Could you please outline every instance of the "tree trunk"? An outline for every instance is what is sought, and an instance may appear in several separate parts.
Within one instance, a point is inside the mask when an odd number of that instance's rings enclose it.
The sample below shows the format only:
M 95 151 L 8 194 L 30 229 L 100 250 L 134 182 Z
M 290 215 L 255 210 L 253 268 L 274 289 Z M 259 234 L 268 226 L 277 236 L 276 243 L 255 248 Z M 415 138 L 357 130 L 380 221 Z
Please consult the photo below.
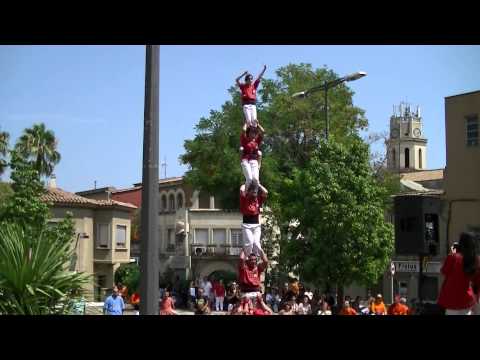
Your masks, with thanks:
M 344 299 L 344 287 L 342 283 L 337 283 L 337 315 L 343 307 Z

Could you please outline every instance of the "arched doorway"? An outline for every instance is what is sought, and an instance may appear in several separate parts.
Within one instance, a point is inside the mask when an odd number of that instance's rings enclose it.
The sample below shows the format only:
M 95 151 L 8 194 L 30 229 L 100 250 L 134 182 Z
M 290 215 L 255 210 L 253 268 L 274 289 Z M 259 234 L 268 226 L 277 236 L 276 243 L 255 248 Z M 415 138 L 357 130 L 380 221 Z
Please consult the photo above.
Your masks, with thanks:
M 214 262 L 209 262 L 205 264 L 199 264 L 195 272 L 196 277 L 202 279 L 216 273 L 221 274 L 227 275 L 233 273 L 236 277 L 237 271 L 237 267 L 230 262 L 226 261 L 212 261 Z

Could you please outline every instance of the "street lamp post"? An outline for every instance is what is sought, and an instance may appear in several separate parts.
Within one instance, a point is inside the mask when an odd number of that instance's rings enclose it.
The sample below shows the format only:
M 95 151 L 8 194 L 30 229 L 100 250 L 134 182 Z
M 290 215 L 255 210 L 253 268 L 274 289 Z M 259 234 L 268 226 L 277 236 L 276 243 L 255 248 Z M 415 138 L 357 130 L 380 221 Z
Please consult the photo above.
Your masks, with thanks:
M 159 293 L 158 289 L 159 271 L 158 236 L 158 197 L 159 191 L 158 187 L 159 139 L 159 45 L 146 45 L 145 89 L 144 122 L 143 162 L 142 179 L 141 238 L 141 252 L 140 265 L 141 269 L 140 290 L 140 315 L 158 315 L 159 305 L 158 299 Z
M 324 106 L 325 122 L 325 136 L 328 142 L 329 134 L 329 129 L 328 106 L 328 90 L 344 82 L 354 81 L 359 79 L 367 75 L 367 73 L 360 71 L 329 82 L 325 81 L 321 86 L 317 86 L 307 90 L 295 93 L 291 96 L 294 98 L 306 98 L 311 94 L 318 91 L 323 90 L 324 92 L 324 100 L 325 108 Z

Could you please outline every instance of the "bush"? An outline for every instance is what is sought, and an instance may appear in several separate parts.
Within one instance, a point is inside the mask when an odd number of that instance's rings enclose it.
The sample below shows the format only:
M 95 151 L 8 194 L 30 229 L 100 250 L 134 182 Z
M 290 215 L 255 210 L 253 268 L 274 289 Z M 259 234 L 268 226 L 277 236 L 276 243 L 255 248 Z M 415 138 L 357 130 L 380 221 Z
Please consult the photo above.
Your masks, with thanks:
M 140 271 L 139 266 L 135 263 L 131 263 L 129 264 L 123 264 L 115 271 L 114 277 L 115 283 L 121 283 L 125 285 L 128 289 L 130 293 L 139 292 L 140 276 Z

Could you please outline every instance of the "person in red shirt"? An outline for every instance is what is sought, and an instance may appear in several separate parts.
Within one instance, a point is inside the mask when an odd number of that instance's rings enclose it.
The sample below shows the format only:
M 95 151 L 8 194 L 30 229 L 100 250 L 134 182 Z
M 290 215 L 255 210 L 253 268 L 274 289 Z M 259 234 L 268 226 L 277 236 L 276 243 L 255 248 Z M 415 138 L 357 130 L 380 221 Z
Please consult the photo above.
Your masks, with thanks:
M 261 165 L 261 156 L 262 154 L 259 148 L 263 139 L 264 130 L 262 126 L 258 124 L 258 128 L 250 127 L 243 131 L 240 137 L 241 165 L 242 171 L 245 177 L 246 188 L 248 189 L 251 184 L 258 186 L 259 184 L 259 172 Z
M 239 270 L 239 281 L 240 289 L 244 295 L 244 297 L 250 298 L 254 298 L 258 297 L 260 291 L 261 281 L 261 275 L 265 270 L 268 264 L 268 260 L 264 252 L 261 252 L 262 262 L 259 264 L 257 264 L 257 257 L 253 252 L 248 256 L 248 260 L 246 260 L 246 256 L 243 248 L 240 253 Z
M 350 302 L 349 301 L 345 301 L 344 304 L 344 306 L 340 312 L 339 315 L 357 315 L 357 312 L 350 306 Z
M 240 89 L 241 93 L 242 106 L 244 114 L 244 130 L 248 127 L 256 127 L 258 124 L 256 108 L 256 91 L 259 85 L 261 79 L 266 70 L 266 66 L 265 64 L 262 71 L 254 82 L 252 84 L 253 76 L 246 71 L 236 78 L 236 82 Z M 245 75 L 245 83 L 241 83 L 240 80 Z
M 160 303 L 160 308 L 159 315 L 177 315 L 175 311 L 174 310 L 174 304 L 173 300 L 170 296 L 169 290 L 165 291 Z
M 445 276 L 437 303 L 446 310 L 446 315 L 472 315 L 472 308 L 477 303 L 472 289 L 471 282 L 476 280 L 478 276 L 480 266 L 475 247 L 476 236 L 472 233 L 462 233 L 459 240 L 458 247 L 452 247 L 451 252 L 447 257 L 441 269 L 441 273 Z
M 388 315 L 408 315 L 409 313 L 409 309 L 401 300 L 399 295 L 395 296 L 395 302 L 391 305 L 389 306 L 388 311 Z
M 245 184 L 240 187 L 240 211 L 243 215 L 242 232 L 242 236 L 244 240 L 244 250 L 247 256 L 253 251 L 256 255 L 260 255 L 262 251 L 260 240 L 261 234 L 260 213 L 260 209 L 267 196 L 268 192 L 263 186 L 259 186 L 260 191 L 257 191 L 255 186 L 252 183 L 246 192 Z
M 263 297 L 261 293 L 258 293 L 255 303 L 253 307 L 253 315 L 260 316 L 268 315 L 272 315 L 273 313 L 272 309 L 264 302 Z
M 224 305 L 223 305 L 225 294 L 225 288 L 223 284 L 223 280 L 220 279 L 218 282 L 215 282 L 214 289 L 215 299 L 215 303 L 216 311 L 223 311 L 223 309 Z

